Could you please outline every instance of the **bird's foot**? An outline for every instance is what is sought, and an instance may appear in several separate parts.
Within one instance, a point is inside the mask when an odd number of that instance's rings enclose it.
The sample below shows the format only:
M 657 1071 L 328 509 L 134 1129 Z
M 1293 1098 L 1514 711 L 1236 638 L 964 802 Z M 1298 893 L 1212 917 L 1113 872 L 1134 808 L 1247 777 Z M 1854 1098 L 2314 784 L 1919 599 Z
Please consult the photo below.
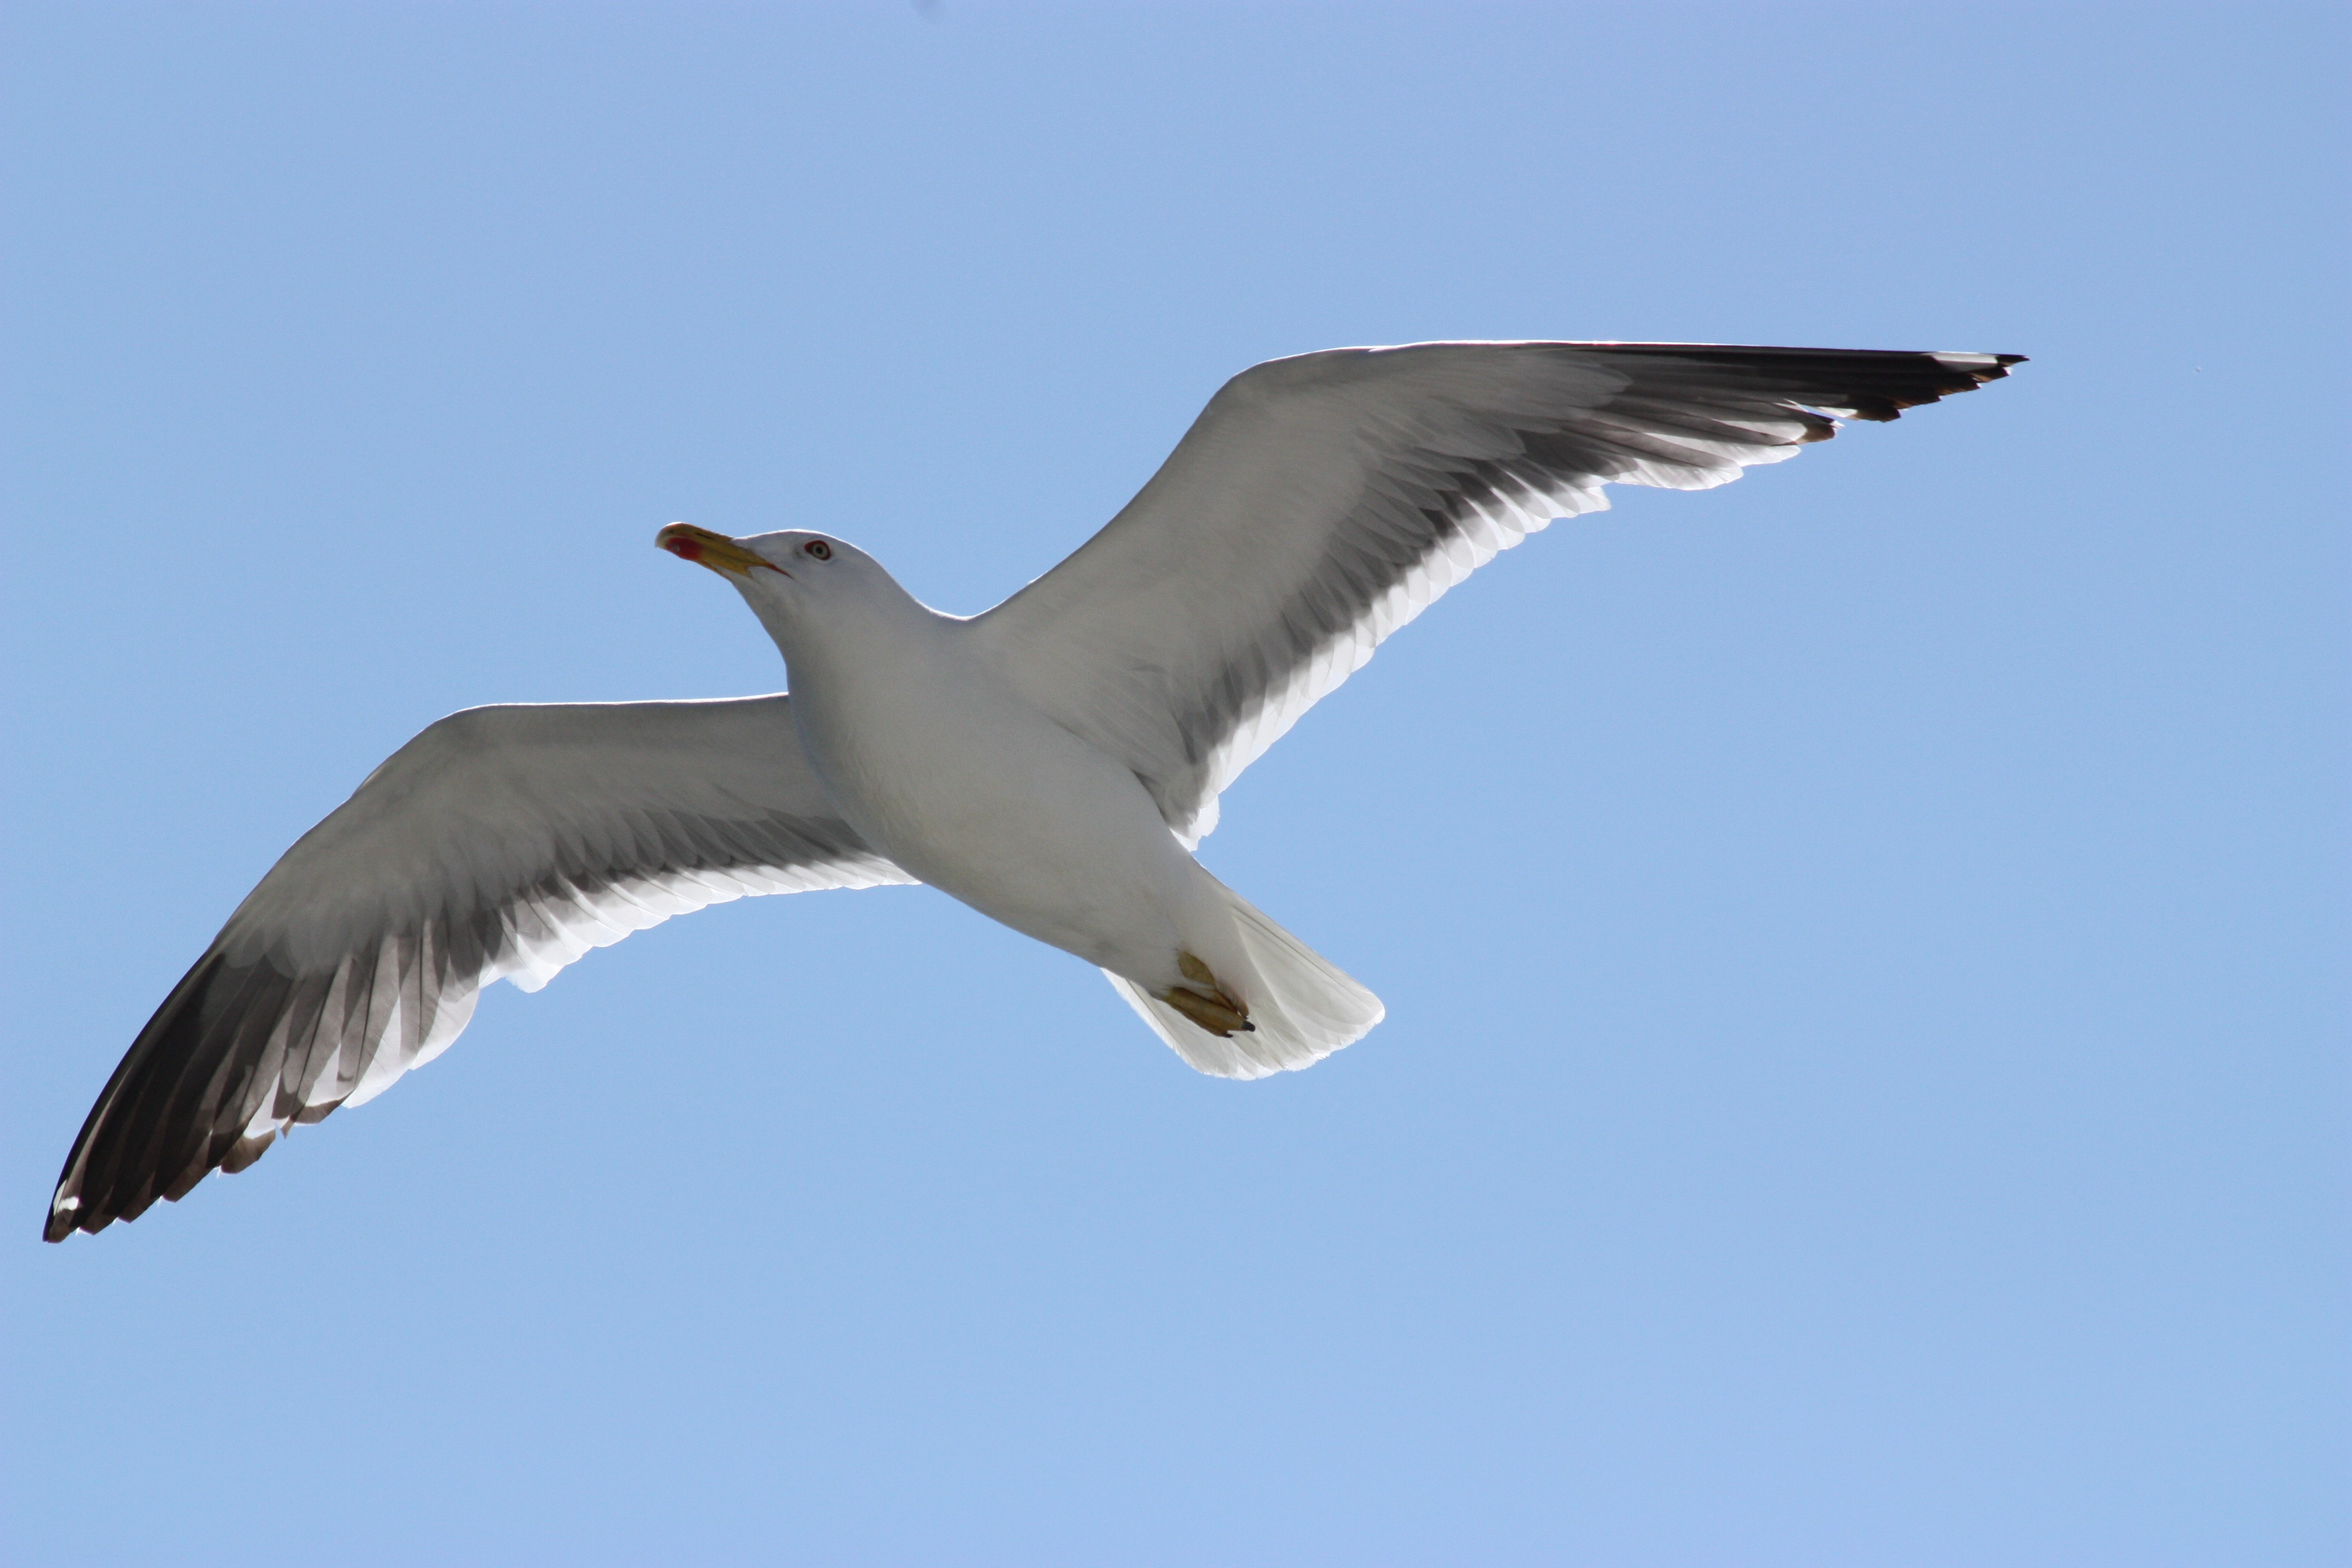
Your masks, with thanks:
M 1238 1032 L 1255 1032 L 1255 1025 L 1249 1020 L 1247 1008 L 1223 990 L 1206 963 L 1189 952 L 1179 952 L 1178 968 L 1192 986 L 1174 986 L 1157 994 L 1159 998 L 1202 1028 L 1222 1038 Z

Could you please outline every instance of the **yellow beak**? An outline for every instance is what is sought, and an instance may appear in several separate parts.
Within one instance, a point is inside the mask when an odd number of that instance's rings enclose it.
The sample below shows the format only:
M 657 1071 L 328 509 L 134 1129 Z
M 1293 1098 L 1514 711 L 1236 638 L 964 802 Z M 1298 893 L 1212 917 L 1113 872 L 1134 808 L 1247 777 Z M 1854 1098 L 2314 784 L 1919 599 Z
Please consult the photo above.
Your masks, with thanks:
M 657 531 L 656 545 L 686 560 L 695 562 L 719 573 L 747 575 L 755 569 L 782 570 L 728 536 L 682 522 L 672 522 Z

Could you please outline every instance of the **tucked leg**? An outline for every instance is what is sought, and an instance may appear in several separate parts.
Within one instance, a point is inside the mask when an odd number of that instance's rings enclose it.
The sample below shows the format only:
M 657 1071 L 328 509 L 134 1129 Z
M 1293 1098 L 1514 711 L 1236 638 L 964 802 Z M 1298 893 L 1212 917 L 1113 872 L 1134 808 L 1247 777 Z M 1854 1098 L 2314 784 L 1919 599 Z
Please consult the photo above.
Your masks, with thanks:
M 1180 951 L 1178 961 L 1180 971 L 1192 985 L 1171 987 L 1157 996 L 1210 1034 L 1226 1038 L 1235 1032 L 1255 1032 L 1255 1025 L 1249 1021 L 1247 1009 L 1223 988 L 1207 964 L 1192 953 Z

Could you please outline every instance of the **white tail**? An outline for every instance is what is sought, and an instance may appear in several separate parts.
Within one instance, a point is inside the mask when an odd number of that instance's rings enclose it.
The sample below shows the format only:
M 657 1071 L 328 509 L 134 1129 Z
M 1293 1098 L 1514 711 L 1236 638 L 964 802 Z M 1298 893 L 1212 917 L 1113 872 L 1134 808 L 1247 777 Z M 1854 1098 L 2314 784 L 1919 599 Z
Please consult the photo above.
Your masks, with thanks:
M 1375 995 L 1228 889 L 1221 889 L 1230 906 L 1234 932 L 1256 973 L 1246 1000 L 1255 1030 L 1221 1037 L 1211 1033 L 1122 976 L 1105 970 L 1111 984 L 1154 1031 L 1190 1065 L 1205 1075 L 1252 1079 L 1308 1066 L 1360 1038 L 1381 1020 L 1386 1009 Z

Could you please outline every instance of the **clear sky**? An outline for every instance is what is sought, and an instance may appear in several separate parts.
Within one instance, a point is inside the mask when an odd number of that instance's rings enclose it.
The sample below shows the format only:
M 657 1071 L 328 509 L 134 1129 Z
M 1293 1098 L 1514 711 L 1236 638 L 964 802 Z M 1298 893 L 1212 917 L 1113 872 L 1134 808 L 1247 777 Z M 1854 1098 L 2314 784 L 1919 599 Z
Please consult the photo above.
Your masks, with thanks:
M 1077 6 L 13 5 L 5 12 L 5 1080 L 0 1093 L 5 1560 L 27 1564 L 887 1563 L 2317 1564 L 2345 1562 L 2346 1372 L 2346 9 L 2333 5 Z M 746 900 L 635 936 L 528 997 L 499 986 L 438 1063 L 133 1225 L 44 1248 L 37 1223 L 76 1127 L 136 1029 L 274 857 L 421 725 L 465 705 L 751 693 L 783 684 L 774 649 L 724 585 L 651 548 L 657 525 L 825 528 L 867 546 L 930 604 L 976 612 L 1058 561 L 1134 492 L 1223 377 L 1275 354 L 1442 336 L 1685 340 L 2026 353 L 2014 378 L 1703 494 L 1633 493 L 1504 557 L 1407 630 L 1231 791 L 1207 864 L 1387 1000 L 1388 1023 L 1313 1071 L 1242 1086 L 1190 1073 L 1088 969 L 921 889 Z

